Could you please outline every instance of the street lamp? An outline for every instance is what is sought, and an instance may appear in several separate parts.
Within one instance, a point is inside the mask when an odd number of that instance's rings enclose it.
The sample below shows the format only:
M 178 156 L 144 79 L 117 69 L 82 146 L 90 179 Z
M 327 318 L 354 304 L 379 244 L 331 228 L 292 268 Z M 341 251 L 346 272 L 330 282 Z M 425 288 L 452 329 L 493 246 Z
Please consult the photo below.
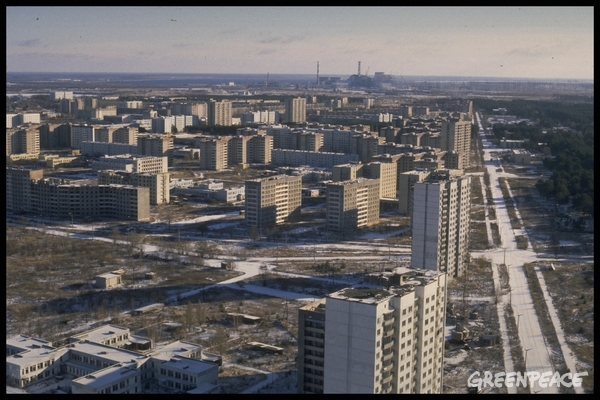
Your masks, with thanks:
M 520 318 L 520 316 L 524 315 L 522 314 L 518 314 L 517 323 L 517 331 L 518 329 Z

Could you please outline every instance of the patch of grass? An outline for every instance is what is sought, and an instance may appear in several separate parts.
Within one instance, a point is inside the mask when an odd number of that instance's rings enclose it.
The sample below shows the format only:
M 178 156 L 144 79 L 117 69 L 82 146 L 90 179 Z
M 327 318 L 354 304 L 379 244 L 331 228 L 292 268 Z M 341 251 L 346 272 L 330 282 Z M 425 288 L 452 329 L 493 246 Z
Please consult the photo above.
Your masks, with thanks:
M 495 246 L 499 247 L 502 245 L 498 224 L 494 222 L 490 223 L 490 226 L 492 233 L 493 242 Z
M 513 200 L 510 196 L 508 188 L 508 184 L 506 178 L 500 178 L 499 180 L 504 199 L 511 223 L 513 229 L 521 229 L 522 226 L 517 216 L 515 204 Z
M 515 237 L 517 244 L 517 248 L 521 250 L 527 250 L 529 242 L 528 241 L 526 237 L 522 235 L 518 235 Z
M 563 357 L 557 335 L 551 320 L 548 309 L 535 269 L 535 264 L 529 263 L 524 265 L 527 279 L 536 313 L 538 317 L 544 340 L 545 345 L 549 348 L 550 359 L 555 371 L 558 371 L 561 375 L 567 372 L 567 367 Z M 560 389 L 560 393 L 575 393 L 573 388 L 566 388 L 561 385 Z

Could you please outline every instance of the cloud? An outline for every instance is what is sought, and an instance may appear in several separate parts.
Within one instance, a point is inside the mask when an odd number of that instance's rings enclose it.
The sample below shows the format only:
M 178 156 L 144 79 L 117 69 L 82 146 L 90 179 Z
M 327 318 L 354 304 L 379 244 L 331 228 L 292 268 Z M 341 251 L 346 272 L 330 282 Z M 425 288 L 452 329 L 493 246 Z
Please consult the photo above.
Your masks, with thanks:
M 271 37 L 259 40 L 258 42 L 264 44 L 288 44 L 301 41 L 305 39 L 305 35 L 285 35 L 287 36 Z
M 37 46 L 41 43 L 39 39 L 27 39 L 29 40 L 24 40 L 16 42 L 16 45 L 20 47 L 33 47 Z
M 257 54 L 262 55 L 266 55 L 275 53 L 278 51 L 275 49 L 266 49 L 258 52 Z
M 514 56 L 521 57 L 534 58 L 545 57 L 550 53 L 550 49 L 544 47 L 538 46 L 529 47 L 515 48 L 505 53 L 508 56 Z

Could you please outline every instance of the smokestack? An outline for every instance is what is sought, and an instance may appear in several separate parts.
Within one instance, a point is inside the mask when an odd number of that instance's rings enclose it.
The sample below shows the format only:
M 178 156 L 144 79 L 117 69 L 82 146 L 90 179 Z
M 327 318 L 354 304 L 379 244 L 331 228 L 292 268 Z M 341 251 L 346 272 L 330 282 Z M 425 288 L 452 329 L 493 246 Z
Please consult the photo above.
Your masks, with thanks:
M 318 87 L 319 84 L 319 61 L 317 61 L 317 78 L 316 83 Z
M 358 61 L 358 76 L 360 76 L 361 72 L 361 61 Z

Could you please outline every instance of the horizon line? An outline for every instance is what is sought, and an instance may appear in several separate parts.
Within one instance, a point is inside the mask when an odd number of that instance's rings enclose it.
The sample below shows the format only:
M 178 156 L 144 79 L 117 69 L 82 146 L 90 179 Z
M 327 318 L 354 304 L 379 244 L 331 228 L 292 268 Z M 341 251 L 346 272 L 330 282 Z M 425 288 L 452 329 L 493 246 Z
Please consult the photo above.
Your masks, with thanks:
M 124 71 L 120 72 L 111 71 L 97 72 L 99 71 L 91 72 L 63 71 L 59 72 L 55 71 L 6 71 L 7 74 L 133 74 L 141 75 L 146 74 L 179 75 L 255 75 L 259 76 L 276 75 L 292 75 L 317 76 L 313 73 L 269 73 L 271 72 L 264 73 L 226 72 L 128 72 Z M 522 77 L 503 77 L 472 75 L 422 75 L 384 74 L 395 79 L 413 77 L 425 78 L 429 77 L 434 78 L 438 78 L 442 77 L 447 78 L 493 79 L 498 80 L 535 80 L 542 81 L 546 80 L 561 81 L 584 81 L 587 83 L 594 83 L 594 78 L 578 78 Z M 357 74 L 339 74 L 333 73 L 320 75 L 322 77 L 348 77 Z

